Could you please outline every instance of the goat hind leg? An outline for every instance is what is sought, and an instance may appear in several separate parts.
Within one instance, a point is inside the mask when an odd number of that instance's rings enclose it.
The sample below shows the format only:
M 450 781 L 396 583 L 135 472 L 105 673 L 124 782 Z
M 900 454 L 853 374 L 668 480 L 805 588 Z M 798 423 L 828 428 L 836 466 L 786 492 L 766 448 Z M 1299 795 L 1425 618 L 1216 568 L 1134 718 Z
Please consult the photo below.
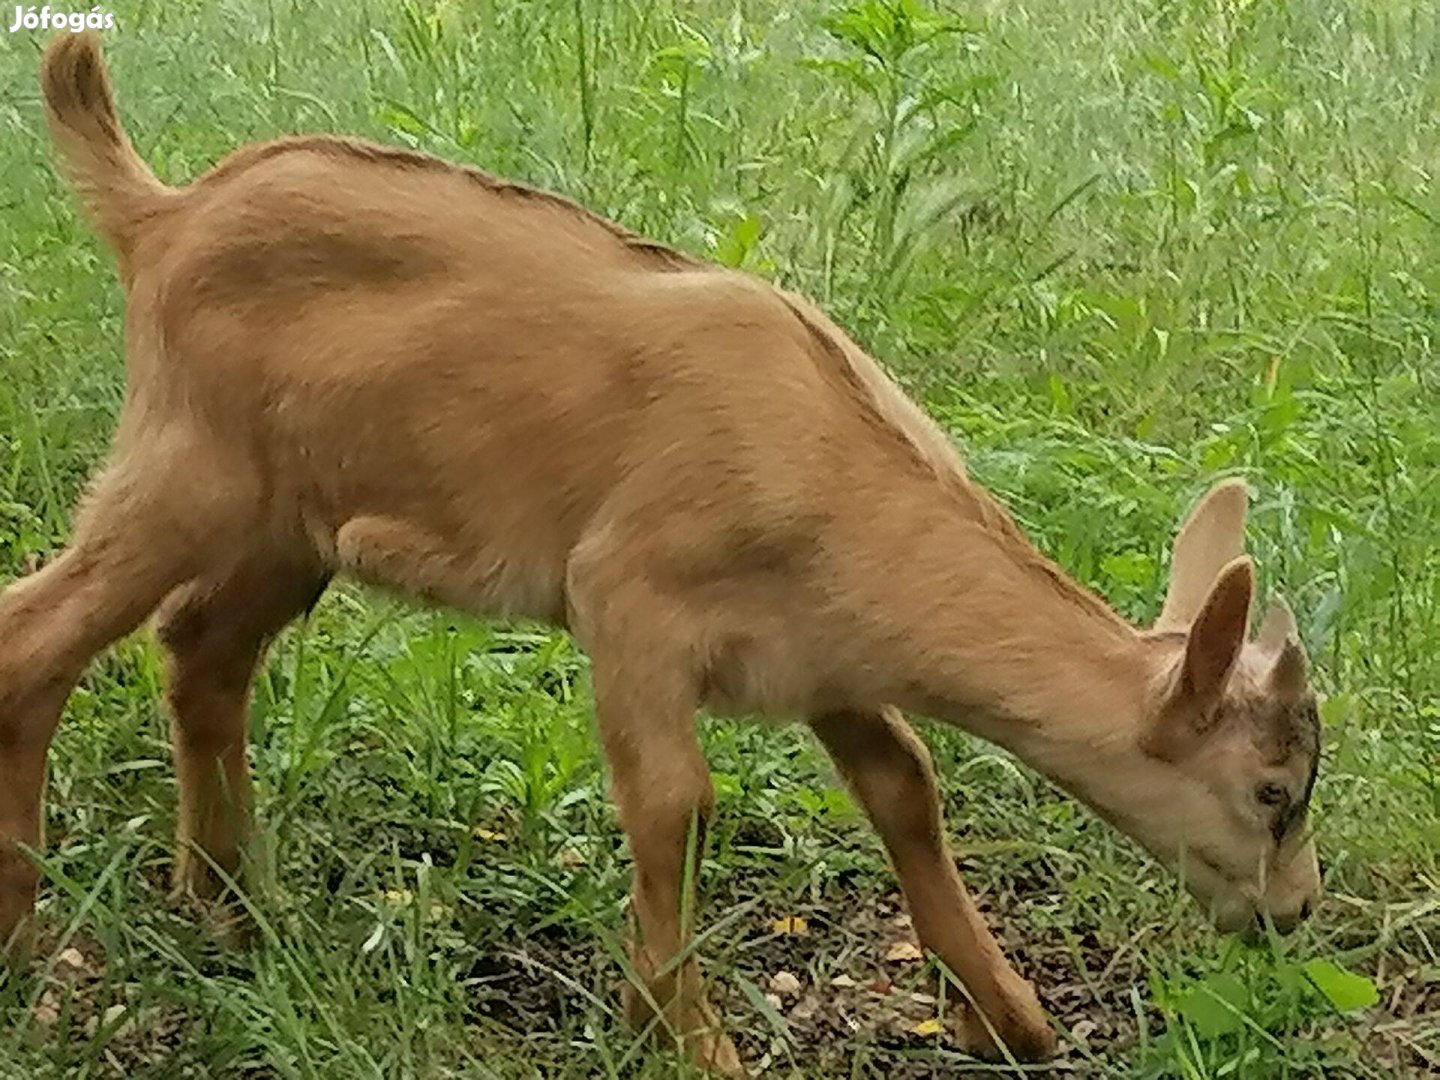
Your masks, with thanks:
M 171 715 L 172 743 L 179 788 L 179 808 L 174 882 L 177 893 L 207 900 L 222 893 L 223 879 L 216 867 L 233 878 L 239 873 L 250 824 L 250 782 L 246 751 L 248 699 L 254 672 L 270 639 L 318 598 L 327 581 L 324 572 L 309 562 L 254 556 L 241 561 L 225 574 L 189 582 L 167 598 L 156 618 L 157 635 L 167 651 L 167 699 Z
M 134 483 L 131 477 L 114 470 L 102 478 L 77 520 L 73 545 L 47 566 L 0 592 L 0 946 L 18 943 L 17 932 L 33 905 L 39 874 L 19 845 L 38 849 L 42 844 L 42 799 L 48 747 L 66 699 L 91 658 L 108 644 L 134 629 L 178 582 L 193 575 L 200 548 L 192 543 L 176 544 L 189 522 L 169 511 L 174 493 Z

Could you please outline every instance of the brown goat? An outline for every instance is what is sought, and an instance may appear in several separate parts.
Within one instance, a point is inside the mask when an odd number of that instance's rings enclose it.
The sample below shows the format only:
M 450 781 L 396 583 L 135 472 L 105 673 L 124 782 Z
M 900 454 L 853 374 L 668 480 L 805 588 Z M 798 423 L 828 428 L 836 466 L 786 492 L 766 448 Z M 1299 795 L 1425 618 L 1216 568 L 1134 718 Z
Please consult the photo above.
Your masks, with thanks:
M 118 259 L 127 295 L 128 391 L 113 452 L 78 515 L 70 549 L 0 595 L 0 937 L 26 923 L 39 875 L 17 845 L 39 846 L 46 751 L 66 697 L 92 655 L 159 609 L 180 792 L 177 885 L 205 897 L 218 890 L 212 865 L 238 872 L 248 829 L 245 698 L 266 642 L 311 604 L 337 572 L 472 613 L 531 616 L 568 628 L 592 656 L 597 722 L 635 864 L 633 1017 L 659 1017 L 699 1064 L 738 1074 L 738 1055 L 712 1014 L 687 939 L 686 853 L 712 808 L 711 784 L 692 723 L 697 707 L 806 719 L 876 826 L 895 866 L 920 938 L 964 984 L 968 1046 L 1038 1059 L 1056 1042 L 1031 986 L 1007 963 L 947 855 L 931 759 L 898 710 L 937 716 L 1004 746 L 1086 802 L 1179 874 L 1225 928 L 1298 922 L 1320 890 L 1305 819 L 1319 751 L 1314 699 L 1289 610 L 1273 606 L 1255 640 L 1246 641 L 1255 575 L 1242 550 L 1246 489 L 1233 480 L 1213 488 L 1178 534 L 1164 610 L 1155 628 L 1135 629 L 1036 551 L 1000 506 L 969 479 L 946 438 L 846 335 L 800 297 L 641 239 L 561 198 L 410 152 L 325 136 L 246 147 L 183 189 L 160 184 L 123 134 L 95 38 L 65 35 L 45 53 L 42 92 L 62 162 Z

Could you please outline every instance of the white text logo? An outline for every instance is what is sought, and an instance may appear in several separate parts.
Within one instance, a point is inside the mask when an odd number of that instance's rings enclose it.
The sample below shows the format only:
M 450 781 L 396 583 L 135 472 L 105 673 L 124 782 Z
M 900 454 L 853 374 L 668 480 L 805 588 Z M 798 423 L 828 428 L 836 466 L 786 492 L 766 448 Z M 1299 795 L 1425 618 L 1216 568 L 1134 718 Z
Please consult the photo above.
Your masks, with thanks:
M 14 21 L 9 28 L 11 34 L 20 30 L 53 29 L 65 29 L 78 33 L 86 29 L 109 29 L 114 27 L 114 15 L 95 6 L 88 12 L 73 12 L 53 11 L 47 6 L 37 10 L 34 6 L 24 7 L 16 5 Z

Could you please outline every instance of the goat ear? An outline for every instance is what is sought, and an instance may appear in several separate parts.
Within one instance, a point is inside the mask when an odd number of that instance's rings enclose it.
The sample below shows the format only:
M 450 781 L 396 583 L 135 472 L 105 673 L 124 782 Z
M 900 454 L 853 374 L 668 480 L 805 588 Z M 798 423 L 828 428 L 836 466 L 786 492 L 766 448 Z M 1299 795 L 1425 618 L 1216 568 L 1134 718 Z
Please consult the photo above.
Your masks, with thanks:
M 1215 580 L 1190 630 L 1184 656 L 1179 692 L 1208 714 L 1214 704 L 1218 703 L 1245 642 L 1254 587 L 1254 569 L 1248 557 L 1241 556 L 1226 565 Z
M 1307 661 L 1305 653 L 1298 640 L 1289 639 L 1283 645 L 1270 674 L 1270 688 L 1277 697 L 1284 701 L 1295 702 L 1303 697 L 1307 688 Z
M 1255 638 L 1256 645 L 1264 652 L 1277 656 L 1289 641 L 1298 641 L 1298 628 L 1292 611 L 1284 599 L 1278 595 L 1273 597 L 1266 610 Z
M 1242 554 L 1244 546 L 1244 526 L 1248 502 L 1246 487 L 1241 479 L 1229 479 L 1216 485 L 1202 498 L 1180 529 L 1173 546 L 1170 583 L 1155 629 L 1173 631 L 1186 629 L 1196 620 L 1220 571 Z
M 1283 598 L 1276 596 L 1271 600 L 1255 639 L 1255 644 L 1260 651 L 1274 659 L 1269 676 L 1269 689 L 1282 700 L 1299 700 L 1307 691 L 1308 659 L 1299 637 L 1298 628 L 1293 613 Z

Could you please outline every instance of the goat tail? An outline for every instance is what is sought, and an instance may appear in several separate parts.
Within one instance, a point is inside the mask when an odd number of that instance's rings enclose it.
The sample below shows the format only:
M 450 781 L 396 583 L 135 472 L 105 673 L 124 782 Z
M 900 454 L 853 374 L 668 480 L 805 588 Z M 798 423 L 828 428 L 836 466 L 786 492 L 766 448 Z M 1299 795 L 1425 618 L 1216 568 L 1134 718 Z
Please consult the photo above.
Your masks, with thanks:
M 42 59 L 40 80 L 48 125 L 65 175 L 84 201 L 95 227 L 122 258 L 128 255 L 145 221 L 156 214 L 171 190 L 161 183 L 138 155 L 121 125 L 97 33 L 64 33 L 49 44 Z

